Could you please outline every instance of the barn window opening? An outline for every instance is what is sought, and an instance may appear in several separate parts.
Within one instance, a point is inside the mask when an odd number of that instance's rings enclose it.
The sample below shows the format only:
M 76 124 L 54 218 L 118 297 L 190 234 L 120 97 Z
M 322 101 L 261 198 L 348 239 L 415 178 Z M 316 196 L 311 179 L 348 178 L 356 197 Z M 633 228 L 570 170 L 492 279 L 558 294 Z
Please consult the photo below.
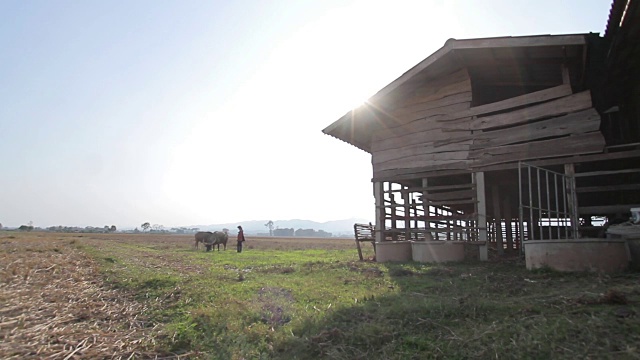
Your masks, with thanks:
M 471 78 L 472 92 L 472 107 L 483 105 L 500 101 L 530 93 L 558 86 L 563 84 L 562 69 L 560 65 L 556 63 L 550 64 L 519 64 L 505 65 L 501 66 L 496 64 L 470 67 L 468 70 Z

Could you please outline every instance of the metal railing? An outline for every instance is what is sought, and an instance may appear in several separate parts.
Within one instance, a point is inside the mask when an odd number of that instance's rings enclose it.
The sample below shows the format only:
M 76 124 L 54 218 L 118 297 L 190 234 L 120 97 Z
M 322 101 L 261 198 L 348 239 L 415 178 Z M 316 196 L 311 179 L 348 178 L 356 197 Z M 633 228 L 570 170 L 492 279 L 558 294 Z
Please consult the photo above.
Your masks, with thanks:
M 521 240 L 574 239 L 578 237 L 578 225 L 576 207 L 573 203 L 576 195 L 574 178 L 567 175 L 521 162 L 518 167 L 519 181 L 519 217 L 521 233 Z M 524 238 L 525 223 L 527 227 L 527 239 Z

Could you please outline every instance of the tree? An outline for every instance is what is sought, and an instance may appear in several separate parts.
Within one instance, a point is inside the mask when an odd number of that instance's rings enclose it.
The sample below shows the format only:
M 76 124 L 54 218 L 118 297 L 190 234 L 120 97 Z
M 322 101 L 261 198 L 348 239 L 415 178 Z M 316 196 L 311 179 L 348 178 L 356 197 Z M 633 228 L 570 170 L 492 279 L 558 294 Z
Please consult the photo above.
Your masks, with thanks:
M 23 231 L 31 231 L 33 230 L 33 226 L 29 225 L 21 225 L 18 229 L 18 230 Z
M 274 222 L 271 220 L 269 220 L 265 225 L 269 230 L 270 237 L 271 236 L 273 236 Z
M 151 226 L 152 225 L 148 222 L 144 222 L 146 223 L 141 224 L 141 227 L 143 230 L 144 231 L 148 230 Z
M 4 229 L 3 228 L 2 224 L 0 222 L 0 230 Z
M 111 227 L 109 229 L 110 232 L 116 232 L 117 229 L 115 225 L 111 225 Z
M 295 233 L 295 229 L 293 228 L 277 228 L 275 229 L 274 230 L 274 236 L 279 236 L 277 237 L 284 236 L 289 236 L 293 237 Z

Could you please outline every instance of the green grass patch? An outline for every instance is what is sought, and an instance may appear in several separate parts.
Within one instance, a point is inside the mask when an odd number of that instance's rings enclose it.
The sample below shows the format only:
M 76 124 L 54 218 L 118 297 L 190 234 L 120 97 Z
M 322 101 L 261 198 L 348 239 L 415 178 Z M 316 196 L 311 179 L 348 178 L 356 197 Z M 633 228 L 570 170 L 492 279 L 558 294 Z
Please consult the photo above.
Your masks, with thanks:
M 161 346 L 173 353 L 194 353 L 205 359 L 316 359 L 533 358 L 640 358 L 640 283 L 638 274 L 601 275 L 592 273 L 564 274 L 547 270 L 527 271 L 522 263 L 469 263 L 432 265 L 415 263 L 383 264 L 356 261 L 357 255 L 351 244 L 342 249 L 288 249 L 283 245 L 251 249 L 239 254 L 233 250 L 208 252 L 196 251 L 186 242 L 181 246 L 137 241 L 111 241 L 82 239 L 77 241 L 101 264 L 105 277 L 112 286 L 135 293 L 138 300 L 149 304 L 147 316 L 160 325 L 166 335 Z

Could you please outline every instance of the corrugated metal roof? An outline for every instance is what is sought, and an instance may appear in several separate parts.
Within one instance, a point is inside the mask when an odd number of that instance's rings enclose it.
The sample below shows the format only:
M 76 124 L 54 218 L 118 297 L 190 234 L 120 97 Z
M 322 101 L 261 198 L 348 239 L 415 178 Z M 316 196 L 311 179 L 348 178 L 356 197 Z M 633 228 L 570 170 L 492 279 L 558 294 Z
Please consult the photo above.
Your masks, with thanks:
M 613 37 L 619 28 L 624 12 L 627 7 L 630 0 L 613 0 L 610 11 L 605 31 L 604 37 L 609 38 Z

